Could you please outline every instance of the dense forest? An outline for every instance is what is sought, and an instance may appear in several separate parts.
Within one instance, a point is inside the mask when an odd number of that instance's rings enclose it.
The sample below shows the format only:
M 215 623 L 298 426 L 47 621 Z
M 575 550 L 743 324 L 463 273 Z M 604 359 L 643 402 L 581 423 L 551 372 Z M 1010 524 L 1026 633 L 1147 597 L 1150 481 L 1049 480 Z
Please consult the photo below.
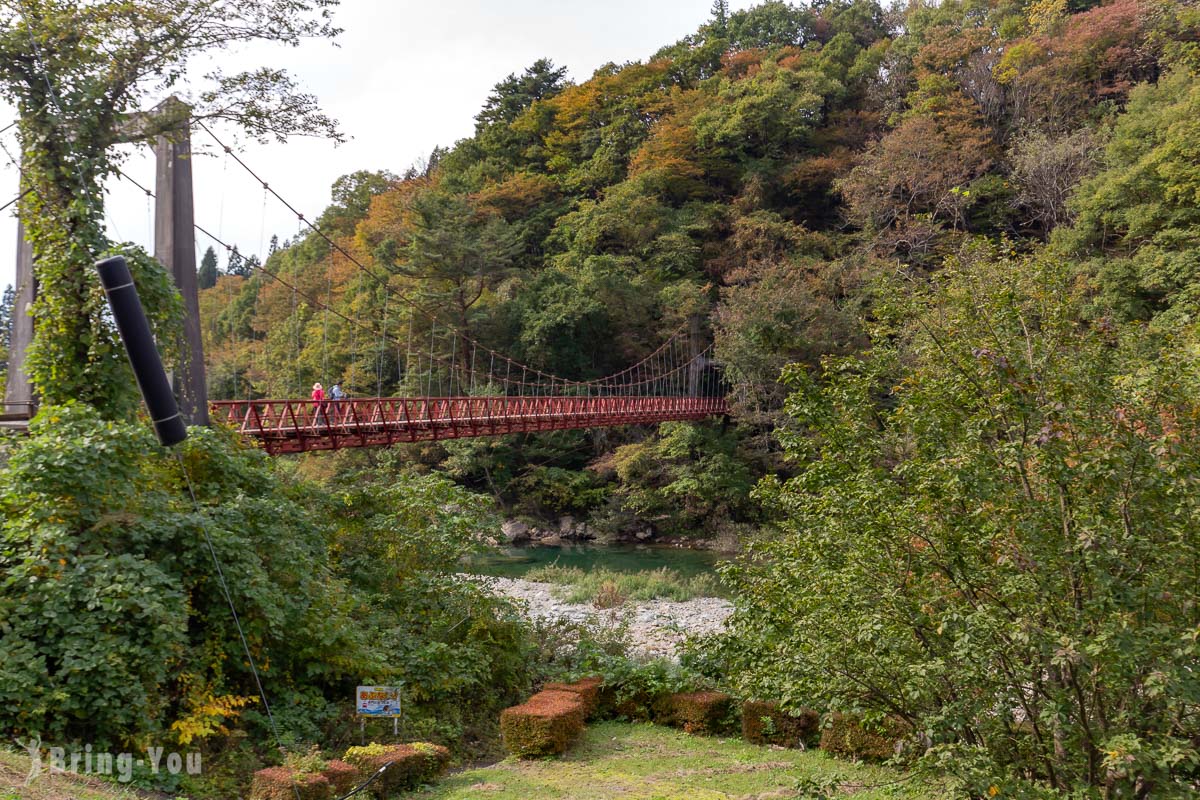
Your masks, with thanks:
M 667 426 L 660 432 L 603 432 L 462 443 L 421 449 L 410 456 L 531 515 L 585 514 L 611 533 L 646 524 L 660 534 L 729 535 L 762 518 L 748 497 L 757 477 L 790 472 L 773 437 L 788 388 L 778 381 L 782 367 L 865 350 L 880 292 L 920 290 L 952 260 L 1042 255 L 1075 263 L 1092 299 L 1126 319 L 1177 319 L 1186 312 L 1194 266 L 1186 122 L 1193 93 L 1192 10 L 1170 2 L 958 2 L 885 8 L 873 2 L 769 3 L 732 14 L 721 1 L 696 33 L 636 63 L 606 65 L 578 84 L 544 59 L 499 82 L 478 115 L 475 134 L 399 175 L 382 169 L 340 178 L 319 223 L 369 274 L 312 233 L 262 253 L 268 270 L 336 311 L 315 308 L 235 254 L 230 271 L 202 296 L 210 380 L 216 398 L 306 396 L 312 383 L 341 381 L 353 397 L 403 392 L 407 348 L 430 349 L 431 327 L 456 328 L 525 363 L 571 379 L 592 379 L 620 369 L 651 351 L 691 313 L 707 320 L 736 403 L 736 427 Z M 377 338 L 341 319 L 369 320 Z M 450 353 L 450 337 L 436 335 L 437 347 Z
M 498 713 L 548 681 L 599 674 L 624 699 L 715 687 L 798 716 L 890 735 L 896 763 L 958 798 L 1188 798 L 1200 791 L 1200 327 L 1200 7 L 1166 0 L 949 0 L 884 7 L 868 0 L 763 4 L 736 13 L 719 0 L 697 32 L 634 63 L 605 65 L 580 83 L 546 60 L 499 81 L 476 117 L 475 134 L 413 166 L 375 165 L 337 180 L 315 233 L 272 244 L 269 252 L 203 258 L 201 312 L 213 398 L 306 396 L 316 380 L 361 397 L 406 391 L 412 347 L 454 364 L 454 330 L 532 366 L 571 379 L 596 379 L 638 360 L 695 317 L 714 342 L 734 411 L 730 421 L 503 437 L 271 459 L 221 426 L 196 430 L 173 458 L 133 416 L 134 396 L 98 291 L 80 277 L 101 237 L 97 211 L 72 200 L 76 176 L 54 168 L 53 121 L 30 102 L 29 174 L 50 188 L 25 201 L 48 290 L 35 375 L 47 401 L 26 439 L 0 438 L 0 729 L 13 737 L 113 746 L 160 740 L 204 750 L 204 779 L 142 785 L 196 797 L 238 796 L 253 770 L 314 745 L 345 747 L 363 735 L 345 700 L 359 683 L 407 680 L 406 735 L 449 745 L 461 761 L 496 754 Z M 638 662 L 619 643 L 566 623 L 529 622 L 507 601 L 456 575 L 503 516 L 584 519 L 602 538 L 646 531 L 740 550 L 720 571 L 735 609 L 723 633 L 687 644 L 678 663 Z M 162 269 L 143 257 L 133 267 L 157 330 L 168 330 L 179 314 Z M 112 79 L 108 58 L 83 45 L 75 61 L 50 62 L 82 87 Z M 281 18 L 304 18 L 287 35 L 332 35 L 313 5 L 287 0 Z M 0 88 L 37 94 L 47 82 L 10 80 L 0 61 Z M 314 105 L 291 104 L 309 114 L 290 128 L 324 129 Z M 255 106 L 243 122 L 260 135 L 269 117 Z M 78 182 L 99 192 L 102 164 Z M 839 781 L 802 796 L 842 796 Z M 77 40 L 44 36 L 70 56 Z M 0 49 L 26 46 L 0 28 Z M 60 241 L 85 242 L 55 258 Z M 51 353 L 79 356 L 60 369 Z

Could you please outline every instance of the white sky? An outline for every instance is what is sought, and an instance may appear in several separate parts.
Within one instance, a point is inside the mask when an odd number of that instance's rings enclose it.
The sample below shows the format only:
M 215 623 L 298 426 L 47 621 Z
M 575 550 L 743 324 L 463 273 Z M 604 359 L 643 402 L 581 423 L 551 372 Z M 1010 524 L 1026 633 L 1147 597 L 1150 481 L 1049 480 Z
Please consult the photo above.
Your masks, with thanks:
M 344 0 L 335 21 L 344 30 L 337 47 L 326 41 L 308 41 L 298 48 L 260 47 L 219 56 L 226 71 L 265 65 L 286 68 L 308 92 L 313 92 L 351 140 L 337 147 L 327 141 L 297 140 L 285 144 L 247 145 L 241 153 L 245 161 L 311 220 L 328 204 L 333 180 L 358 169 L 386 169 L 400 173 L 440 145 L 447 146 L 473 133 L 475 116 L 495 83 L 544 56 L 567 68 L 572 79 L 581 82 L 603 63 L 642 60 L 693 31 L 708 18 L 713 0 L 443 0 L 431 3 L 408 0 Z M 263 253 L 272 234 L 286 240 L 299 230 L 297 220 L 272 197 L 264 204 L 262 187 L 215 148 L 194 161 L 196 221 L 246 253 Z M 152 214 L 144 194 L 124 180 L 109 185 L 108 224 L 111 237 L 151 247 Z M 11 208 L 0 214 L 0 288 L 13 281 L 17 229 Z M 123 167 L 129 175 L 153 190 L 154 163 L 146 153 L 135 153 Z M 0 152 L 0 205 L 17 194 L 17 173 Z M 13 119 L 14 109 L 0 105 L 0 128 Z M 194 150 L 211 144 L 203 132 L 193 132 Z M 15 156 L 14 130 L 0 137 Z M 733 0 L 733 9 L 753 6 L 753 0 Z M 198 250 L 211 243 L 198 233 Z

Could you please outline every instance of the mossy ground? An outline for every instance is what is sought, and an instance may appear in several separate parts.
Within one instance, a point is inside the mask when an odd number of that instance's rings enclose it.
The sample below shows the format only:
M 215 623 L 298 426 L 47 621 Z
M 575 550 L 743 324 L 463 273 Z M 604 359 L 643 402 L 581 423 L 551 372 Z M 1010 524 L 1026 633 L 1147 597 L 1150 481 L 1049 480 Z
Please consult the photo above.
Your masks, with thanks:
M 24 784 L 29 772 L 30 762 L 26 755 L 0 748 L 0 800 L 133 800 L 145 796 L 119 786 L 96 779 L 62 774 L 43 774 L 28 786 Z
M 806 787 L 841 784 L 830 796 L 872 800 L 921 800 L 944 797 L 940 787 L 889 768 L 838 761 L 818 751 L 796 751 L 750 745 L 740 740 L 693 736 L 655 725 L 608 722 L 589 725 L 582 738 L 561 758 L 528 761 L 508 760 L 492 766 L 472 769 L 448 776 L 437 784 L 413 795 L 424 800 L 548 800 L 559 797 L 574 800 L 606 800 L 611 797 L 650 800 L 715 800 L 719 798 L 799 798 L 819 796 L 805 791 Z

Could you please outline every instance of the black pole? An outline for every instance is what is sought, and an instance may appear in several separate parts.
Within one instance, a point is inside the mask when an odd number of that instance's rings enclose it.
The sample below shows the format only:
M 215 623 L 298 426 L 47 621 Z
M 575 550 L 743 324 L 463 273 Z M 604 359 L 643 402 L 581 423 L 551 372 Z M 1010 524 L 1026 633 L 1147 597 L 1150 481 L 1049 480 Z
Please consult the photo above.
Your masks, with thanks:
M 122 340 L 159 440 L 163 446 L 173 446 L 187 438 L 187 431 L 165 371 L 131 275 L 124 257 L 114 256 L 97 262 L 96 267 Z

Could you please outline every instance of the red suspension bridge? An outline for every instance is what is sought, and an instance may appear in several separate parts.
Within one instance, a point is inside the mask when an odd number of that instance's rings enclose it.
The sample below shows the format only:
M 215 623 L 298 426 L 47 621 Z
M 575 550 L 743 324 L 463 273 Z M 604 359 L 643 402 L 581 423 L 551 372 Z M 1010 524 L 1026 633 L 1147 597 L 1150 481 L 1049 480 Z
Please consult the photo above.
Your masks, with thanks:
M 491 351 L 486 351 L 488 369 L 476 369 L 481 346 L 471 341 L 467 367 L 439 355 L 433 347 L 427 354 L 410 352 L 402 363 L 401 386 L 419 387 L 412 396 L 329 399 L 256 399 L 217 401 L 211 404 L 212 416 L 260 442 L 272 454 L 392 445 L 398 443 L 701 419 L 728 414 L 718 366 L 711 358 L 711 347 L 699 350 L 690 333 L 678 333 L 642 361 L 615 375 L 587 382 L 567 381 L 529 368 Z M 521 374 L 513 379 L 514 365 Z
M 397 443 L 650 423 L 679 420 L 696 420 L 729 413 L 723 397 L 448 397 L 444 398 L 369 398 L 319 402 L 296 400 L 214 401 L 214 417 L 225 420 L 245 436 L 259 440 L 268 452 L 276 454 L 358 447 L 389 446 Z
M 210 417 L 257 441 L 271 454 L 394 445 L 398 443 L 702 419 L 729 414 L 719 367 L 695 319 L 635 365 L 608 377 L 587 381 L 568 380 L 522 364 L 483 345 L 461 330 L 446 324 L 394 289 L 388 273 L 364 264 L 290 204 L 202 122 L 196 124 L 263 189 L 290 210 L 301 224 L 328 244 L 330 266 L 338 253 L 380 288 L 385 296 L 383 326 L 346 316 L 332 307 L 332 281 L 323 300 L 261 264 L 253 265 L 265 285 L 280 284 L 309 308 L 325 315 L 326 330 L 331 314 L 379 344 L 379 380 L 368 390 L 351 385 L 353 398 L 255 399 L 256 387 L 245 381 L 246 399 L 208 402 L 195 270 L 195 230 L 231 252 L 235 249 L 193 221 L 189 125 L 154 144 L 158 157 L 157 194 L 120 172 L 155 202 L 155 257 L 170 270 L 184 299 L 186 351 L 174 379 L 183 418 L 193 424 L 206 424 Z M 32 321 L 27 314 L 14 315 L 14 344 L 0 425 L 23 425 L 34 405 L 31 387 L 23 374 L 24 348 L 32 338 Z M 18 255 L 19 310 L 32 303 L 34 287 L 31 252 L 25 246 Z M 408 336 L 401 342 L 389 334 L 388 306 L 408 306 Z M 383 397 L 384 352 L 395 352 L 396 375 L 387 382 L 402 396 Z M 414 324 L 423 345 L 414 347 Z

